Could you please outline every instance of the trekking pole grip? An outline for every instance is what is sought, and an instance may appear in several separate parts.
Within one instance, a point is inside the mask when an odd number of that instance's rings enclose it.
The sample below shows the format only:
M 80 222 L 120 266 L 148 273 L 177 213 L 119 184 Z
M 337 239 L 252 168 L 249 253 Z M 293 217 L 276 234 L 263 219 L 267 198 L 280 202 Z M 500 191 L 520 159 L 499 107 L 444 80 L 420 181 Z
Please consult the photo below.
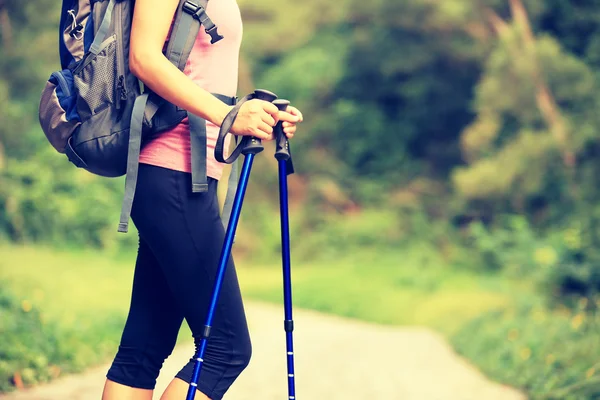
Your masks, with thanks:
M 275 158 L 278 160 L 288 160 L 291 156 L 289 150 L 289 141 L 283 129 L 283 122 L 279 121 L 275 128 L 275 133 L 276 147 Z M 280 111 L 286 111 L 288 106 L 290 105 L 290 101 L 283 99 L 278 99 L 272 102 L 277 106 Z
M 250 136 L 246 136 L 244 147 L 242 153 L 244 154 L 248 154 L 252 153 L 255 154 L 260 152 L 264 149 L 262 145 L 261 139 Z M 277 99 L 277 95 L 269 91 L 261 89 L 257 89 L 254 93 L 254 98 L 257 99 L 269 102 L 272 102 Z

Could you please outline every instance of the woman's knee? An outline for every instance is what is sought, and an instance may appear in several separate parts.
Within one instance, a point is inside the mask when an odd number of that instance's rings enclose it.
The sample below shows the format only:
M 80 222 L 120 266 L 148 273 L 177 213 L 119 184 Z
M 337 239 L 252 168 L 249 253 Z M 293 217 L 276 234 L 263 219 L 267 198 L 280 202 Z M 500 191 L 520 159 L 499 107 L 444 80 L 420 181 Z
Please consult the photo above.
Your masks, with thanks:
M 252 345 L 250 335 L 246 329 L 241 332 L 237 332 L 233 340 L 230 338 L 225 339 L 221 337 L 209 338 L 207 348 L 205 354 L 205 359 L 216 365 L 220 365 L 230 370 L 236 370 L 240 373 L 247 367 L 252 356 Z M 198 351 L 200 344 L 200 339 L 195 339 L 196 351 Z
M 235 336 L 234 344 L 231 358 L 230 367 L 239 371 L 238 374 L 242 372 L 249 364 L 252 356 L 252 345 L 250 336 L 247 327 L 244 329 L 240 329 Z
M 252 353 L 252 348 L 249 336 L 245 336 L 243 340 L 239 337 L 236 338 L 233 347 L 223 347 L 219 346 L 215 347 L 215 341 L 208 340 L 212 345 L 207 350 L 203 360 L 203 369 L 196 387 L 212 400 L 220 400 L 228 389 L 248 365 L 250 361 Z M 176 377 L 189 384 L 191 382 L 196 361 L 193 357 L 179 372 Z M 200 344 L 200 340 L 196 340 L 196 349 Z
M 160 348 L 149 348 L 120 346 L 116 356 L 107 374 L 108 379 L 117 383 L 134 388 L 147 389 L 154 389 L 156 382 L 165 359 L 170 355 L 172 349 Z
M 234 368 L 238 369 L 240 374 L 249 364 L 252 356 L 252 344 L 249 335 L 245 335 L 242 339 L 238 340 L 236 348 L 233 354 L 232 361 L 231 363 Z

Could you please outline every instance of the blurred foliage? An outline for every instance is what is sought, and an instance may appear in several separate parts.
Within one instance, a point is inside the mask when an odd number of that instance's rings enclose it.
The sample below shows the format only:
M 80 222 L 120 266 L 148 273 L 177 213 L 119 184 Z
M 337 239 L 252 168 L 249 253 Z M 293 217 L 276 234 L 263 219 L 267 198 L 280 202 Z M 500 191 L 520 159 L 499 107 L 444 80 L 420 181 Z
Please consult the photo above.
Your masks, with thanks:
M 52 374 L 58 367 L 51 365 L 50 359 L 55 354 L 56 344 L 52 330 L 45 325 L 38 309 L 34 308 L 29 301 L 24 300 L 20 302 L 13 294 L 8 292 L 6 284 L 0 283 L 0 332 L 2 339 L 0 346 L 0 392 L 4 392 L 15 386 L 29 385 L 48 380 Z
M 11 159 L 2 174 L 2 184 L 0 188 L 0 202 L 6 206 L 0 209 L 0 225 L 5 227 L 4 233 L 14 240 L 29 242 L 49 241 L 55 243 L 106 248 L 113 248 L 118 245 L 134 246 L 137 241 L 134 235 L 115 235 L 115 229 L 119 203 L 122 190 L 123 180 L 97 179 L 87 172 L 71 167 L 65 157 L 56 157 L 53 149 L 46 147 L 40 149 L 32 159 L 21 160 Z
M 410 191 L 430 219 L 462 224 L 477 220 L 488 225 L 502 215 L 517 213 L 526 217 L 534 230 L 543 230 L 569 219 L 574 212 L 582 213 L 598 197 L 595 158 L 599 119 L 595 111 L 598 102 L 595 61 L 599 50 L 593 27 L 599 12 L 591 6 L 537 1 L 527 2 L 525 10 L 521 1 L 417 0 L 363 2 L 346 0 L 325 6 L 313 0 L 304 3 L 290 2 L 272 8 L 270 0 L 240 1 L 245 23 L 242 87 L 266 87 L 291 100 L 306 113 L 306 121 L 293 145 L 308 215 L 315 209 L 351 214 L 364 208 L 385 208 L 384 214 L 405 206 L 389 199 L 426 180 L 436 193 Z M 6 0 L 1 3 L 2 31 L 0 94 L 4 105 L 0 112 L 0 233 L 11 240 L 65 242 L 103 247 L 114 245 L 112 222 L 122 194 L 121 180 L 106 180 L 77 172 L 47 145 L 35 119 L 39 93 L 50 72 L 57 67 L 56 26 L 59 10 L 43 0 L 22 4 Z M 260 176 L 252 182 L 272 192 L 277 180 Z M 38 8 L 54 10 L 41 17 Z M 328 215 L 315 225 L 327 225 Z
M 14 376 L 20 377 L 25 387 L 93 365 L 112 356 L 117 348 L 129 303 L 135 253 L 108 255 L 105 251 L 85 250 L 58 250 L 39 246 L 0 245 L 0 324 L 0 393 L 15 388 Z M 385 324 L 423 324 L 451 333 L 477 315 L 510 303 L 506 282 L 495 277 L 478 276 L 470 271 L 457 272 L 444 267 L 439 255 L 424 247 L 415 247 L 409 250 L 372 249 L 339 257 L 335 260 L 293 263 L 294 305 Z M 244 297 L 282 304 L 281 269 L 277 263 L 251 259 L 237 270 Z M 191 340 L 191 334 L 185 323 L 179 335 L 180 340 Z M 5 303 L 4 294 L 7 287 L 12 290 Z
M 61 296 L 50 296 L 42 301 L 43 293 L 52 293 L 52 289 L 41 290 L 38 282 L 36 290 L 24 290 L 3 271 L 0 282 L 0 334 L 2 338 L 0 342 L 0 393 L 12 390 L 16 387 L 20 389 L 49 381 L 67 373 L 81 372 L 86 368 L 105 360 L 109 356 L 113 354 L 118 342 L 124 321 L 125 301 L 117 307 L 97 307 L 93 310 L 103 313 L 101 317 L 95 312 L 93 317 L 88 314 L 93 307 L 84 310 L 75 316 L 73 310 L 65 311 L 65 303 L 59 300 Z M 51 285 L 56 286 L 56 282 L 52 278 L 58 273 L 65 273 L 54 265 L 51 274 L 38 275 L 38 279 L 44 278 Z M 85 297 L 94 293 L 95 285 L 88 285 Z M 122 287 L 127 294 L 130 285 L 124 279 Z M 82 263 L 78 263 L 76 269 L 80 279 L 82 271 Z M 76 298 L 71 291 L 71 299 L 85 302 L 84 298 Z M 52 306 L 60 308 L 60 313 L 52 310 Z M 40 258 L 37 265 L 48 262 Z M 36 281 L 34 276 L 28 284 Z M 35 268 L 35 274 L 39 274 L 39 269 Z
M 597 339 L 597 333 L 600 326 L 600 315 L 587 313 L 587 301 L 582 300 L 575 310 L 562 309 L 555 313 L 551 313 L 531 299 L 525 299 L 517 306 L 484 315 L 466 324 L 453 335 L 453 343 L 459 352 L 476 362 L 484 372 L 502 382 L 524 388 L 532 400 L 583 400 L 596 399 L 600 394 L 600 366 L 597 356 L 600 352 L 600 343 Z
M 378 0 L 304 1 L 240 0 L 245 28 L 240 78 L 240 93 L 262 86 L 293 102 L 306 116 L 292 145 L 297 174 L 289 178 L 294 259 L 330 263 L 360 249 L 366 252 L 397 254 L 398 250 L 412 254 L 423 267 L 442 262 L 452 267 L 448 275 L 476 272 L 529 283 L 554 310 L 567 306 L 576 313 L 584 300 L 587 314 L 592 318 L 600 289 L 600 140 L 600 29 L 600 6 L 596 2 L 553 0 Z M 54 246 L 82 245 L 114 250 L 135 248 L 135 235 L 117 236 L 115 230 L 124 181 L 99 178 L 77 170 L 48 145 L 37 123 L 36 110 L 41 90 L 50 73 L 58 67 L 57 34 L 58 6 L 48 0 L 0 0 L 0 241 L 50 243 Z M 235 250 L 258 263 L 274 260 L 279 251 L 275 161 L 268 155 L 257 158 Z M 511 369 L 513 355 L 502 355 L 507 362 L 493 368 L 494 352 L 509 350 L 457 342 L 468 356 L 479 360 L 489 373 L 540 394 L 581 383 L 575 375 L 588 368 L 587 359 L 563 377 L 556 371 L 544 386 L 528 374 L 501 375 Z M 526 308 L 512 317 L 484 316 L 472 323 L 481 341 L 494 340 L 499 324 L 525 326 L 530 315 Z M 549 343 L 565 341 L 587 346 L 590 335 L 581 338 L 567 329 L 568 322 L 555 321 L 557 336 L 544 337 L 544 329 L 555 329 L 555 325 L 541 325 L 532 329 Z M 316 297 L 313 306 L 363 318 L 362 309 L 342 309 Z M 436 273 L 419 272 L 428 283 L 433 280 Z M 352 284 L 340 302 L 355 295 Z M 575 350 L 566 349 L 564 358 L 575 357 Z M 598 349 L 591 346 L 588 355 L 598 357 Z
M 492 229 L 479 222 L 472 223 L 464 241 L 466 248 L 472 250 L 459 255 L 470 259 L 459 260 L 464 264 L 476 265 L 479 270 L 483 266 L 491 272 L 501 271 L 506 275 L 515 279 L 524 279 L 535 283 L 540 292 L 544 294 L 549 307 L 566 306 L 574 307 L 583 299 L 590 302 L 590 310 L 596 309 L 596 301 L 600 295 L 600 274 L 597 235 L 597 220 L 590 218 L 580 221 L 574 221 L 560 229 L 554 229 L 547 235 L 543 236 L 537 233 L 523 216 L 505 216 Z
M 127 254 L 68 249 L 62 250 L 44 248 L 40 245 L 24 246 L 0 244 L 0 336 L 0 392 L 31 386 L 71 373 L 80 372 L 89 367 L 104 362 L 115 354 L 126 318 L 130 295 L 135 254 L 131 252 Z M 186 324 L 180 332 L 180 337 L 188 340 L 191 336 Z

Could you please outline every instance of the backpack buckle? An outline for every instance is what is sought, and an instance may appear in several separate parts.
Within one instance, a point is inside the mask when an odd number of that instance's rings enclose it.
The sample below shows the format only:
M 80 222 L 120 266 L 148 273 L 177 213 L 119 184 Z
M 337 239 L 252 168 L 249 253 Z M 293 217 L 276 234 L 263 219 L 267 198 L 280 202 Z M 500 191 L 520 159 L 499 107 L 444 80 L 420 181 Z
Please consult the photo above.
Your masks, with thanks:
M 224 38 L 223 36 L 218 33 L 218 29 L 216 25 L 212 24 L 214 25 L 209 29 L 208 28 L 205 30 L 208 35 L 210 35 L 211 39 L 211 44 L 213 44 L 219 41 Z
M 218 29 L 207 14 L 205 8 L 189 0 L 184 3 L 183 10 L 189 14 L 195 19 L 199 21 L 205 28 L 206 33 L 211 36 L 211 45 L 219 41 L 224 38 L 223 36 L 218 33 Z

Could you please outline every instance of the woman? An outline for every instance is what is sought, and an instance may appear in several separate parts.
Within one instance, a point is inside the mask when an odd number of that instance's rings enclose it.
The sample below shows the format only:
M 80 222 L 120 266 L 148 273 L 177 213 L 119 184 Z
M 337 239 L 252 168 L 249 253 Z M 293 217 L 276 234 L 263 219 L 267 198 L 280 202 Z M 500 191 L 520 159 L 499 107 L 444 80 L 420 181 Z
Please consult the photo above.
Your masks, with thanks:
M 168 61 L 162 53 L 179 0 L 136 0 L 130 43 L 130 68 L 137 77 L 161 97 L 207 120 L 207 131 L 209 192 L 191 194 L 191 173 L 189 127 L 186 121 L 147 144 L 142 151 L 137 189 L 131 216 L 140 234 L 130 309 L 118 352 L 108 373 L 102 400 L 151 400 L 157 376 L 163 363 L 174 347 L 180 326 L 185 318 L 198 344 L 204 323 L 225 231 L 220 219 L 216 190 L 224 166 L 214 159 L 214 148 L 220 124 L 231 109 L 209 93 L 236 96 L 237 88 L 239 51 L 242 35 L 242 23 L 236 0 L 209 0 L 207 12 L 225 38 L 212 46 L 207 35 L 202 28 L 183 73 Z M 205 356 L 196 399 L 219 400 L 250 361 L 251 348 L 247 325 L 234 265 L 230 259 Z M 237 135 L 250 135 L 265 140 L 273 140 L 273 128 L 277 121 L 283 121 L 285 134 L 290 138 L 294 135 L 297 123 L 302 121 L 302 114 L 292 106 L 285 112 L 279 112 L 276 105 L 253 99 L 242 106 L 231 132 Z M 194 364 L 190 359 L 170 384 L 161 399 L 185 399 Z

